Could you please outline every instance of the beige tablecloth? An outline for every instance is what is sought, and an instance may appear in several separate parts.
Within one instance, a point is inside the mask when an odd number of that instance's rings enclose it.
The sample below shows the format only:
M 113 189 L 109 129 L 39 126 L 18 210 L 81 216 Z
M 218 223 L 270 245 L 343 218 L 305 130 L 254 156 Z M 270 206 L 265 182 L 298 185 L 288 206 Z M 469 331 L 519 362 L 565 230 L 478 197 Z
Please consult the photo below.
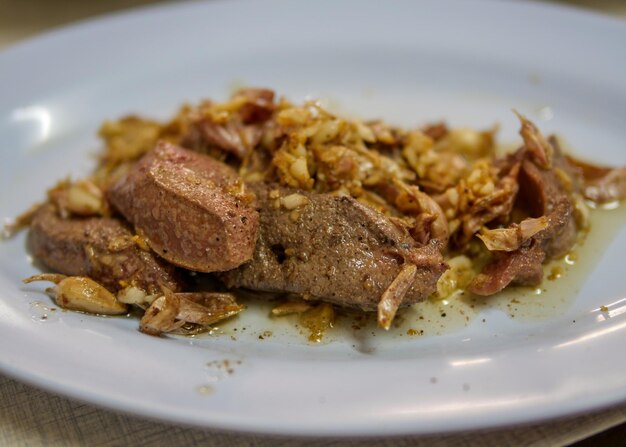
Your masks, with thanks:
M 92 446 L 167 445 L 183 446 L 200 444 L 229 447 L 252 446 L 283 446 L 304 445 L 319 446 L 344 445 L 409 446 L 447 446 L 566 445 L 626 422 L 626 405 L 585 415 L 525 426 L 474 432 L 421 437 L 408 437 L 380 440 L 299 439 L 223 433 L 167 424 L 105 410 L 48 393 L 0 375 L 0 446 L 61 446 L 84 445 Z M 155 0 L 0 0 L 0 48 L 49 28 L 106 12 L 156 2 Z M 590 7 L 603 12 L 626 18 L 626 0 L 574 0 L 560 2 Z
M 588 415 L 521 427 L 476 432 L 420 437 L 406 437 L 391 439 L 350 440 L 324 439 L 301 439 L 222 433 L 156 422 L 105 410 L 57 396 L 0 376 L 0 446 L 62 446 L 85 445 L 92 446 L 157 445 L 186 446 L 198 444 L 225 447 L 273 447 L 303 445 L 314 446 L 356 445 L 390 447 L 419 446 L 497 446 L 522 445 L 527 446 L 566 445 L 626 421 L 626 405 Z

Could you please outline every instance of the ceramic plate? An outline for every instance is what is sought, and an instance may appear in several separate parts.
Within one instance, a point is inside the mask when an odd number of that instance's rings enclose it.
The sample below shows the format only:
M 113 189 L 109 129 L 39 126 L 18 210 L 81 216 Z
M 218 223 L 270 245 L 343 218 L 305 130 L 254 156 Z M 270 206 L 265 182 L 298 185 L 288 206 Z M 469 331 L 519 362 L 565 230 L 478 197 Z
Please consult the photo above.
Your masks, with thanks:
M 576 153 L 599 162 L 626 165 L 626 60 L 623 56 L 626 24 L 579 11 L 528 2 L 488 1 L 341 1 L 299 2 L 272 0 L 263 2 L 238 1 L 175 3 L 108 17 L 55 31 L 0 53 L 0 192 L 0 217 L 13 217 L 37 199 L 60 177 L 89 173 L 99 144 L 96 135 L 100 122 L 132 112 L 165 119 L 183 102 L 208 97 L 224 100 L 235 85 L 268 86 L 296 101 L 309 97 L 322 98 L 333 108 L 357 116 L 384 119 L 403 126 L 444 119 L 455 126 L 488 127 L 499 122 L 501 142 L 519 142 L 513 107 L 529 115 L 544 131 L 561 134 Z M 55 392 L 114 409 L 175 422 L 232 430 L 303 435 L 380 435 L 450 431 L 523 423 L 596 409 L 626 400 L 626 358 L 620 352 L 626 341 L 626 277 L 622 268 L 626 237 L 620 222 L 598 224 L 597 237 L 588 240 L 580 266 L 557 286 L 547 284 L 552 299 L 519 291 L 475 310 L 463 324 L 431 314 L 429 326 L 419 326 L 420 309 L 409 311 L 401 328 L 388 333 L 339 327 L 320 344 L 311 344 L 287 321 L 271 321 L 263 305 L 210 335 L 192 338 L 154 338 L 139 333 L 132 318 L 101 318 L 57 310 L 38 284 L 23 286 L 19 280 L 38 271 L 26 255 L 23 234 L 0 245 L 0 368 L 4 373 Z M 446 303 L 434 311 L 446 314 Z M 612 218 L 623 219 L 618 209 Z

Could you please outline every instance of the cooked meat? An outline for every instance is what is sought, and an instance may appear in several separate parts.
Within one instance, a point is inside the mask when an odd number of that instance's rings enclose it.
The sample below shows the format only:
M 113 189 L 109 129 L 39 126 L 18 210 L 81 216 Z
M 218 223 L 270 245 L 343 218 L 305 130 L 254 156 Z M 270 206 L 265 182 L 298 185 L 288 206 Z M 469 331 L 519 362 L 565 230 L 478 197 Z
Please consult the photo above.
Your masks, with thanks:
M 525 246 L 513 252 L 506 252 L 496 255 L 496 259 L 487 265 L 479 275 L 472 281 L 470 292 L 480 295 L 491 295 L 503 289 L 509 285 L 536 285 L 541 282 L 543 275 L 542 263 L 545 258 L 545 253 L 538 242 L 533 242 L 531 246 Z
M 435 141 L 439 140 L 444 137 L 450 132 L 445 122 L 439 122 L 437 123 L 429 124 L 423 127 L 422 130 L 424 133 Z
M 588 182 L 584 191 L 585 197 L 599 203 L 604 203 L 617 200 L 623 200 L 626 196 L 626 167 L 611 169 L 602 177 Z
M 300 324 L 316 334 L 333 323 L 333 304 L 377 312 L 379 326 L 388 330 L 398 309 L 432 296 L 445 300 L 465 291 L 491 296 L 509 285 L 538 285 L 543 278 L 543 262 L 565 255 L 590 227 L 590 207 L 626 197 L 626 170 L 596 167 L 563 155 L 555 138 L 545 138 L 533 123 L 519 113 L 523 146 L 512 155 L 497 157 L 494 128 L 482 131 L 439 124 L 405 130 L 379 120 L 363 121 L 337 116 L 312 99 L 296 105 L 266 89 L 239 89 L 226 103 L 204 100 L 195 105 L 185 105 L 165 124 L 133 116 L 103 124 L 101 131 L 106 146 L 96 170 L 87 179 L 62 181 L 48 192 L 47 204 L 17 218 L 0 237 L 30 225 L 30 245 L 35 257 L 70 279 L 47 273 L 30 279 L 68 281 L 79 310 L 94 309 L 87 292 L 93 279 L 117 294 L 112 299 L 105 293 L 104 310 L 123 313 L 129 304 L 147 310 L 140 327 L 151 334 L 202 329 L 243 309 L 229 297 L 184 289 L 177 267 L 213 274 L 229 287 L 280 293 L 292 301 L 275 309 L 275 315 L 304 311 Z
M 192 122 L 189 128 L 181 139 L 182 146 L 199 151 L 220 154 L 220 152 L 229 153 L 241 160 L 247 157 L 260 141 L 263 135 L 263 123 L 269 119 L 275 109 L 274 98 L 274 91 L 266 89 L 249 88 L 239 90 L 234 95 L 232 102 L 236 105 L 229 120 L 217 119 L 212 115 L 203 116 Z
M 196 123 L 184 140 L 184 144 L 196 150 L 203 145 L 210 147 L 215 147 L 228 153 L 230 153 L 242 159 L 249 153 L 250 148 L 243 136 L 243 126 L 232 123 L 220 124 L 206 119 Z
M 573 215 L 573 205 L 561 182 L 553 170 L 542 170 L 529 161 L 523 161 L 519 179 L 521 200 L 526 206 L 532 217 L 546 216 L 548 220 L 548 225 L 545 230 L 537 234 L 535 238 L 542 241 L 542 246 L 548 259 L 552 259 L 565 255 L 575 243 L 577 235 L 577 229 Z
M 376 191 L 387 200 L 395 205 L 397 209 L 406 214 L 415 216 L 415 223 L 409 230 L 410 235 L 419 243 L 423 245 L 432 239 L 437 240 L 444 248 L 448 242 L 449 234 L 448 222 L 442 209 L 436 201 L 430 196 L 422 191 L 416 185 L 408 185 L 402 182 L 382 181 L 376 187 Z
M 173 290 L 183 290 L 183 281 L 179 272 L 172 266 L 155 257 L 152 253 L 142 250 L 133 239 L 133 234 L 126 225 L 117 219 L 99 217 L 62 219 L 51 204 L 46 204 L 39 209 L 32 220 L 28 240 L 30 250 L 33 256 L 57 272 L 73 276 L 86 276 L 100 283 L 113 292 L 128 286 L 136 286 L 150 293 L 160 292 L 161 284 Z
M 168 143 L 160 142 L 153 151 L 147 154 L 124 176 L 114 183 L 107 192 L 108 199 L 121 214 L 132 223 L 154 251 L 173 264 L 193 270 L 204 272 L 224 271 L 232 269 L 251 259 L 254 249 L 258 226 L 258 214 L 248 202 L 250 197 L 243 194 L 243 185 L 236 172 L 226 165 L 208 156 L 183 149 Z
M 235 98 L 240 98 L 244 100 L 244 104 L 239 108 L 238 113 L 244 123 L 247 124 L 263 122 L 270 118 L 275 108 L 274 101 L 274 97 L 275 95 L 273 90 L 261 88 L 245 88 L 238 90 L 235 94 Z
M 518 177 L 519 189 L 517 204 L 533 218 L 545 218 L 542 229 L 525 242 L 518 250 L 502 253 L 496 251 L 494 260 L 486 266 L 470 285 L 469 290 L 479 295 L 491 295 L 500 291 L 510 284 L 523 285 L 537 285 L 541 282 L 543 274 L 542 264 L 544 260 L 557 258 L 566 254 L 576 242 L 578 229 L 573 213 L 574 207 L 563 179 L 557 175 L 557 169 L 570 180 L 569 188 L 573 188 L 577 184 L 576 173 L 562 155 L 555 139 L 546 140 L 539 136 L 534 136 L 527 126 L 523 126 L 523 130 L 532 134 L 525 136 L 525 146 L 503 160 L 501 164 L 521 164 Z M 550 150 L 544 150 L 544 145 L 550 145 Z
M 376 310 L 382 295 L 407 264 L 414 264 L 418 268 L 399 305 L 405 306 L 423 300 L 434 291 L 437 280 L 447 267 L 436 244 L 418 246 L 405 229 L 395 225 L 385 216 L 347 196 L 307 193 L 292 189 L 261 184 L 251 184 L 259 201 L 260 222 L 259 237 L 252 261 L 220 276 L 227 286 L 247 288 L 255 290 L 301 293 L 306 299 L 318 299 L 365 310 Z
M 626 198 L 626 167 L 616 168 L 610 168 L 594 166 L 571 157 L 566 157 L 569 164 L 579 169 L 584 179 L 585 185 L 583 191 L 584 196 L 588 199 L 598 203 L 605 203 Z

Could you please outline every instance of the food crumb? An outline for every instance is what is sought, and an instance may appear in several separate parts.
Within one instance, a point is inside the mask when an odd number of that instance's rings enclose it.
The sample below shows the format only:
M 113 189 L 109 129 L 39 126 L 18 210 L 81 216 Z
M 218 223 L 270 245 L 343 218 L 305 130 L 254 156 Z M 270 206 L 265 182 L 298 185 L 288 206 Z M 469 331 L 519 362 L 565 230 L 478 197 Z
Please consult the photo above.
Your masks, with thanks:
M 214 360 L 207 363 L 206 366 L 215 373 L 217 373 L 220 378 L 223 378 L 228 375 L 232 375 L 235 373 L 235 369 L 233 367 L 234 364 L 239 365 L 242 363 L 241 360 L 221 359 L 223 360 Z
M 272 331 L 266 330 L 261 334 L 257 337 L 261 340 L 265 340 L 263 339 L 268 338 L 272 336 Z
M 196 388 L 196 392 L 201 395 L 209 395 L 213 394 L 215 390 L 214 389 L 211 385 L 201 385 Z
M 609 308 L 607 306 L 603 305 L 601 307 L 600 305 L 600 310 L 603 312 L 608 312 L 609 310 Z

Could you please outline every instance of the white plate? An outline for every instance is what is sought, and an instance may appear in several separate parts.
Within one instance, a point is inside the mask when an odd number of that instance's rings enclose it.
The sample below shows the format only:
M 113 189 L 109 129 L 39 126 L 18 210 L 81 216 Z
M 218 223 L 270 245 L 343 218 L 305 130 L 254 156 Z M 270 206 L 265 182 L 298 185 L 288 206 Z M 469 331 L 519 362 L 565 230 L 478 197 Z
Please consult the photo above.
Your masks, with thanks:
M 234 83 L 269 86 L 298 101 L 307 95 L 329 98 L 349 113 L 410 125 L 444 117 L 454 124 L 486 127 L 499 120 L 502 139 L 512 141 L 518 129 L 510 108 L 528 112 L 546 131 L 559 131 L 582 154 L 615 164 L 626 164 L 626 60 L 623 56 L 626 28 L 623 23 L 573 10 L 525 2 L 466 1 L 382 2 L 371 1 L 309 2 L 271 1 L 173 4 L 110 17 L 61 30 L 11 48 L 0 55 L 0 146 L 2 151 L 0 216 L 11 217 L 42 196 L 45 189 L 67 173 L 87 173 L 93 162 L 89 155 L 99 147 L 95 133 L 101 121 L 131 112 L 163 118 L 173 113 L 179 103 L 204 97 L 225 98 Z M 579 293 L 563 313 L 548 319 L 520 322 L 494 310 L 486 310 L 467 327 L 435 337 L 343 337 L 318 347 L 280 333 L 260 341 L 256 335 L 269 327 L 266 317 L 257 315 L 246 329 L 253 336 L 157 339 L 138 333 L 136 320 L 92 317 L 68 312 L 50 312 L 43 322 L 40 301 L 51 305 L 38 286 L 21 286 L 20 279 L 36 272 L 25 255 L 23 235 L 0 246 L 0 367 L 5 373 L 56 392 L 115 409 L 195 425 L 256 432 L 319 435 L 378 435 L 458 430 L 526 422 L 598 408 L 626 400 L 626 358 L 620 353 L 626 341 L 626 279 L 621 262 L 626 245 L 626 232 L 621 231 Z M 600 305 L 610 305 L 610 312 L 598 312 Z

